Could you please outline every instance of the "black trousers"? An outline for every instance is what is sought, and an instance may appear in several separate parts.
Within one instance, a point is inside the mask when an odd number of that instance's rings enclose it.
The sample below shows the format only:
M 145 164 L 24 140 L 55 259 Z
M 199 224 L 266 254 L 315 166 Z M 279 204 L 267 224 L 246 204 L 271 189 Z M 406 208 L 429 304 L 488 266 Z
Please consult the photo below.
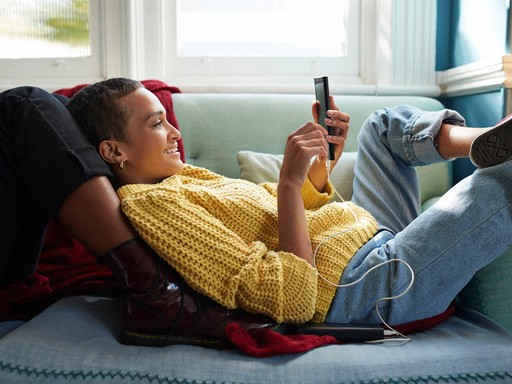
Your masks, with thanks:
M 65 107 L 66 98 L 54 95 L 36 87 L 20 87 L 0 93 L 0 286 L 25 279 L 35 270 L 49 219 L 57 215 L 62 204 L 70 193 L 91 178 L 100 175 L 111 176 L 109 169 L 89 143 L 74 120 Z

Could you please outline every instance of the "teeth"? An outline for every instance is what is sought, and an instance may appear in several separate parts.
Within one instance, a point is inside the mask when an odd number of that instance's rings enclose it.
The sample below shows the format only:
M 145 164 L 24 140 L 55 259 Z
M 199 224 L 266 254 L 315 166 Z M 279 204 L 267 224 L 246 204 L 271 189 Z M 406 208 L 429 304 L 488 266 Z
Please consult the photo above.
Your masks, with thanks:
M 177 152 L 177 151 L 178 150 L 168 149 L 163 152 L 166 154 L 171 154 Z

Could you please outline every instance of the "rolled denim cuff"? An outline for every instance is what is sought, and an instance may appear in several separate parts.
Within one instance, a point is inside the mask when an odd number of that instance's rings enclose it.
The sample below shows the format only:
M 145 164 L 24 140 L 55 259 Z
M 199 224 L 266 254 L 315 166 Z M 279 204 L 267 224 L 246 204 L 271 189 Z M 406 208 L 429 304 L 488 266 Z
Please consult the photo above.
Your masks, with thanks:
M 435 139 L 442 124 L 447 123 L 461 126 L 465 126 L 465 120 L 460 114 L 453 110 L 445 109 L 446 110 L 432 112 L 426 111 L 412 115 L 405 127 L 402 141 L 403 151 L 410 164 L 414 166 L 425 165 L 438 162 L 447 161 L 438 152 L 435 143 Z

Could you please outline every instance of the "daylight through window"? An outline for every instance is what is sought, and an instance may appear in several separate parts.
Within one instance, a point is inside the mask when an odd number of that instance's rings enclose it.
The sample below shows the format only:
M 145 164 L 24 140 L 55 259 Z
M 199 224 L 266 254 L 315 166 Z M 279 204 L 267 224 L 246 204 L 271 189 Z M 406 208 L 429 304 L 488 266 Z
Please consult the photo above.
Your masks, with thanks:
M 91 49 L 89 25 L 89 0 L 3 0 L 0 4 L 0 59 L 56 58 L 88 57 L 91 53 Z
M 179 0 L 177 13 L 178 19 L 178 56 L 183 57 L 341 57 L 347 56 L 347 32 L 348 0 L 318 0 L 314 2 L 298 2 L 294 0 L 233 0 Z

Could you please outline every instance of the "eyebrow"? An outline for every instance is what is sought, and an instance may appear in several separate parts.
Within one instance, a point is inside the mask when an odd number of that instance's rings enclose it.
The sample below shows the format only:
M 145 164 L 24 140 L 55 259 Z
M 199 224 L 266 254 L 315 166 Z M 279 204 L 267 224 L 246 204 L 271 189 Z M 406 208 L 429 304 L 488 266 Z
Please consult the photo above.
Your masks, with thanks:
M 146 121 L 150 120 L 151 118 L 155 116 L 159 116 L 164 115 L 164 111 L 162 110 L 159 110 L 155 111 L 146 115 L 145 120 Z

